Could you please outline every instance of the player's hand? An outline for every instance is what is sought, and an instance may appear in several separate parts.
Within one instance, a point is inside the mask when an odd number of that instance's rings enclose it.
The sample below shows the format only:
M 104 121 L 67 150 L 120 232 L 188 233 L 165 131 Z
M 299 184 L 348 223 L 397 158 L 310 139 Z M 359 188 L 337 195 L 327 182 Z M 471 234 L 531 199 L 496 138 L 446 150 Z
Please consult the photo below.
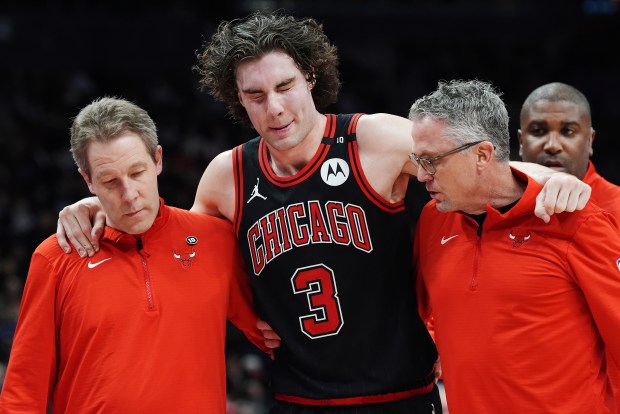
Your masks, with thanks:
M 266 347 L 272 350 L 280 347 L 281 343 L 281 339 L 270 326 L 266 322 L 259 319 L 257 322 L 257 328 L 262 332 L 264 339 Z
M 536 206 L 534 211 L 535 215 L 547 223 L 550 221 L 550 216 L 556 213 L 567 212 L 573 212 L 584 208 L 591 195 L 591 187 L 571 174 L 559 172 L 552 175 L 545 184 L 543 188 L 536 198 Z
M 98 242 L 105 225 L 105 215 L 97 198 L 91 197 L 79 201 L 62 209 L 59 214 L 56 234 L 60 247 L 67 253 L 71 252 L 71 246 L 73 246 L 81 257 L 92 256 L 99 250 Z

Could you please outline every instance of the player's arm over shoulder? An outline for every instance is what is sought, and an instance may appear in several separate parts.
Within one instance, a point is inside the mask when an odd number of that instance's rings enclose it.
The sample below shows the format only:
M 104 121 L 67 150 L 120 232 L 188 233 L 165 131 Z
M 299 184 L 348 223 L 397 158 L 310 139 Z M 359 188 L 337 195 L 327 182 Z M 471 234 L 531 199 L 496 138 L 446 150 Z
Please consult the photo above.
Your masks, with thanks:
M 409 177 L 417 174 L 417 166 L 408 159 L 413 147 L 413 141 L 411 135 L 412 122 L 405 118 L 383 113 L 369 115 L 364 115 L 359 119 L 356 130 L 358 144 L 361 163 L 367 178 L 374 190 L 388 200 L 393 202 L 400 201 L 404 196 Z
M 232 150 L 218 154 L 207 167 L 199 183 L 194 203 L 190 211 L 204 213 L 221 218 L 225 218 L 231 221 L 234 214 L 235 189 L 232 159 Z
M 413 141 L 411 136 L 412 122 L 405 118 L 399 116 L 383 113 L 365 114 L 359 120 L 357 126 L 357 132 L 358 144 L 363 155 L 366 153 L 376 154 L 385 157 L 389 157 L 391 162 L 396 162 L 400 168 L 406 168 L 410 171 L 408 157 L 412 150 Z

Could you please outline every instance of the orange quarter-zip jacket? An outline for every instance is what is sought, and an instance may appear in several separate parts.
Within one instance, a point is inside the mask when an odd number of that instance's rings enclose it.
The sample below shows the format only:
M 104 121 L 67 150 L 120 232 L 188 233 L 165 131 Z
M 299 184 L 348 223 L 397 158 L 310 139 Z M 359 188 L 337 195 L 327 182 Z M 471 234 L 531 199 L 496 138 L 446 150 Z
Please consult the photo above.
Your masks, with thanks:
M 620 225 L 620 186 L 611 183 L 598 174 L 592 162 L 590 160 L 585 176 L 582 178 L 584 182 L 591 186 L 592 190 L 591 194 L 590 201 L 614 216 L 618 225 Z
M 611 216 L 593 204 L 578 212 L 553 215 L 549 225 L 533 215 L 535 199 L 542 187 L 536 182 L 513 170 L 528 186 L 517 204 L 504 214 L 488 205 L 482 228 L 473 218 L 460 212 L 439 213 L 433 200 L 424 208 L 416 232 L 414 254 L 418 275 L 418 291 L 423 318 L 433 314 L 435 335 L 441 361 L 450 414 L 516 413 L 613 414 L 616 406 L 606 369 L 605 356 L 606 349 L 619 361 L 620 354 L 620 235 Z
M 0 413 L 45 413 L 50 400 L 53 414 L 66 413 L 84 414 L 91 413 L 225 413 L 226 399 L 225 363 L 225 337 L 227 317 L 260 347 L 264 339 L 256 327 L 256 317 L 253 313 L 248 279 L 242 267 L 242 261 L 230 223 L 220 219 L 167 206 L 161 201 L 160 211 L 152 227 L 142 235 L 133 236 L 106 227 L 100 243 L 101 250 L 91 258 L 81 258 L 74 252 L 65 255 L 52 235 L 34 251 L 24 291 L 16 333 L 0 401 Z
M 612 214 L 615 218 L 616 224 L 620 226 L 620 187 L 606 180 L 598 174 L 592 162 L 590 161 L 585 175 L 582 180 L 591 186 L 592 191 L 590 201 L 594 203 L 606 211 Z M 608 362 L 608 371 L 615 393 L 618 410 L 618 414 L 620 414 L 620 361 L 614 359 L 610 353 L 608 353 L 609 357 Z

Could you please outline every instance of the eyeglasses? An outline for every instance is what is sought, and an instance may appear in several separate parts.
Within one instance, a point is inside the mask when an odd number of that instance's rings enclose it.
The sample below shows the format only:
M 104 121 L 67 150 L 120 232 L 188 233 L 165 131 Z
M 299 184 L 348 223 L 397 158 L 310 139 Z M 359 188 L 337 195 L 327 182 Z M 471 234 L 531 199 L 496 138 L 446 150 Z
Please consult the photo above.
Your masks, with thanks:
M 428 174 L 433 175 L 437 172 L 433 163 L 443 158 L 471 147 L 485 141 L 483 140 L 468 143 L 460 146 L 452 150 L 432 158 L 418 157 L 414 152 L 409 155 L 410 160 L 416 162 L 418 166 L 423 168 Z

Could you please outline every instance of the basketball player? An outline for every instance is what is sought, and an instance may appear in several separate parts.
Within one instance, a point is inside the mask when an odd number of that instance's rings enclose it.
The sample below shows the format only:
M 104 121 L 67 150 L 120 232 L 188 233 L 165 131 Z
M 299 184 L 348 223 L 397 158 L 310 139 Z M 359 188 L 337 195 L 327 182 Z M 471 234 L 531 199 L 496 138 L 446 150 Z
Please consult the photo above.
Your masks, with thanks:
M 275 355 L 271 383 L 276 400 L 272 413 L 441 413 L 441 404 L 434 381 L 435 346 L 417 312 L 411 265 L 411 237 L 404 197 L 410 176 L 416 174 L 416 166 L 407 158 L 411 152 L 411 123 L 407 119 L 387 114 L 323 114 L 317 110 L 335 101 L 340 87 L 336 52 L 315 20 L 256 13 L 244 19 L 223 22 L 200 53 L 198 66 L 203 87 L 227 104 L 233 116 L 255 129 L 260 137 L 217 156 L 207 168 L 198 187 L 193 210 L 230 219 L 237 234 L 252 283 L 257 313 L 282 337 L 282 345 Z M 91 232 L 89 222 L 82 232 L 78 222 L 86 222 L 94 207 L 87 202 L 62 211 L 58 234 L 64 241 L 64 233 L 86 255 L 101 224 L 97 221 Z M 572 177 L 570 195 L 562 190 L 561 199 L 548 213 L 583 207 L 589 188 Z M 552 185 L 547 199 L 555 202 L 558 188 Z M 567 182 L 567 178 L 557 177 L 548 184 Z M 548 219 L 543 203 L 541 196 L 540 213 Z

